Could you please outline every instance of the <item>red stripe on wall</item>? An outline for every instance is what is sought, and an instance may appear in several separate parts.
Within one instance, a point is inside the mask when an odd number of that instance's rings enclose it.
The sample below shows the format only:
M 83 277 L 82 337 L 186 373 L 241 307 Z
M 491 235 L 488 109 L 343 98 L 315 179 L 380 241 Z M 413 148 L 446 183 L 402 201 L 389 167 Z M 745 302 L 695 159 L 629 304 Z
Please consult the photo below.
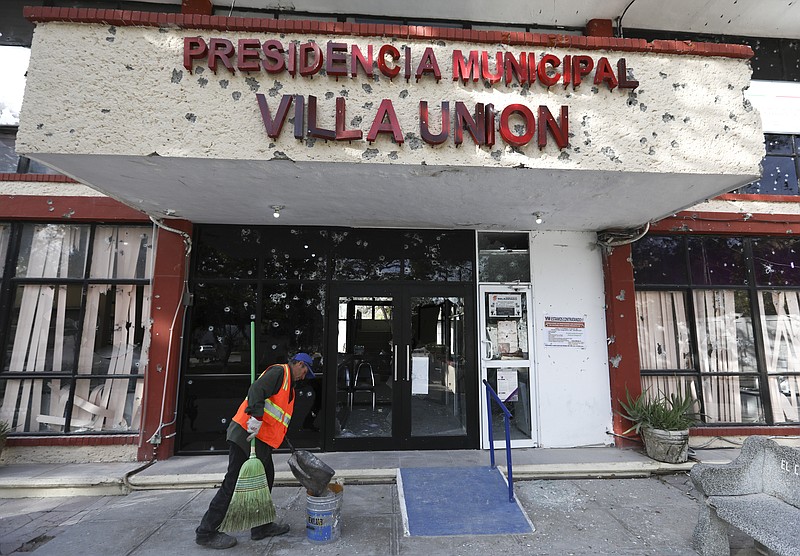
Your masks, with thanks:
M 160 13 L 155 19 L 152 13 L 106 9 L 89 10 L 83 11 L 79 8 L 69 8 L 33 7 L 24 7 L 23 16 L 33 23 L 58 21 L 78 23 L 90 23 L 119 26 L 137 26 L 158 27 L 162 25 L 176 26 L 185 29 L 211 29 L 223 31 L 252 32 L 263 32 L 264 18 L 229 17 L 188 14 Z M 609 50 L 749 59 L 754 55 L 750 46 L 683 41 L 655 40 L 649 43 L 641 39 L 610 38 L 534 33 L 524 33 L 522 37 L 516 36 L 514 43 L 522 46 L 575 48 L 583 50 Z M 277 20 L 276 32 L 322 34 L 321 26 L 325 25 L 325 34 L 340 35 L 372 36 L 388 39 L 448 40 L 452 35 L 452 29 L 422 26 L 406 26 L 382 25 L 349 23 L 332 27 L 318 21 L 282 20 Z M 506 31 L 487 31 L 463 30 L 465 35 L 462 39 L 476 43 L 511 43 L 513 33 Z
M 0 219 L 7 220 L 50 220 L 80 222 L 88 221 L 99 222 L 119 221 L 132 222 L 149 222 L 149 217 L 145 214 L 109 197 L 54 196 L 0 195 Z

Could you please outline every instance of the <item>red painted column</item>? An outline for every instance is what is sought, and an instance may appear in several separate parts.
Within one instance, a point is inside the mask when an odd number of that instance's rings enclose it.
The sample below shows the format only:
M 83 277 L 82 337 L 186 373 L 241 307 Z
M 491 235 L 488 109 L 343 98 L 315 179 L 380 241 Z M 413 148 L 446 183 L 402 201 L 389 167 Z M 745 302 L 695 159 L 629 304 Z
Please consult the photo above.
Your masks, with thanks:
M 632 425 L 628 421 L 619 416 L 620 407 L 619 400 L 626 398 L 626 390 L 633 396 L 638 396 L 641 392 L 640 368 L 634 287 L 633 270 L 630 244 L 604 251 L 603 259 L 606 302 L 606 315 L 611 398 L 613 414 L 613 432 L 620 435 Z M 620 447 L 633 446 L 634 442 L 615 436 L 615 444 Z
M 151 344 L 145 382 L 143 417 L 138 452 L 138 460 L 143 461 L 155 458 L 162 460 L 172 456 L 174 451 L 175 416 L 184 309 L 183 302 L 184 282 L 187 278 L 188 266 L 184 236 L 158 227 L 152 288 L 151 311 Z M 166 220 L 165 225 L 182 231 L 191 236 L 192 222 L 180 220 Z M 156 432 L 160 434 L 160 442 L 150 442 Z M 171 423 L 159 430 L 162 423 Z

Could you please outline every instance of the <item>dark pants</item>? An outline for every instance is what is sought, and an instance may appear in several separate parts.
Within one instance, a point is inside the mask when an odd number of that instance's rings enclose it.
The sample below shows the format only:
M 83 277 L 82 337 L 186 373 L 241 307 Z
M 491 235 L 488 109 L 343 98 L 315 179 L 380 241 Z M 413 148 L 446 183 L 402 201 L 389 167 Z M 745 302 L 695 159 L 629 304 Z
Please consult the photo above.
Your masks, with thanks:
M 196 534 L 200 538 L 211 536 L 217 531 L 226 514 L 234 492 L 235 487 L 241 468 L 249 457 L 249 453 L 245 453 L 236 443 L 229 441 L 229 462 L 226 474 L 220 487 L 210 504 L 208 509 L 196 530 Z M 273 486 L 275 472 L 272 457 L 272 447 L 256 439 L 256 452 L 257 456 L 264 466 L 269 487 L 271 492 Z

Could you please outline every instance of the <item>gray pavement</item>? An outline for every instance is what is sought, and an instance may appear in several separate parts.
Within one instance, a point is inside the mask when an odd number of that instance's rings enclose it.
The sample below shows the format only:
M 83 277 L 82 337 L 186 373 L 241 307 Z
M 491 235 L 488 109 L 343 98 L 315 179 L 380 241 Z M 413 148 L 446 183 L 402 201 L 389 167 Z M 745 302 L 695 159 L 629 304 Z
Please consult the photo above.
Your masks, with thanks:
M 698 510 L 697 497 L 686 472 L 692 466 L 658 466 L 637 451 L 606 448 L 514 450 L 515 495 L 537 530 L 530 534 L 433 537 L 405 537 L 395 476 L 398 466 L 488 465 L 488 451 L 319 454 L 345 479 L 341 539 L 330 544 L 310 544 L 305 535 L 306 495 L 284 467 L 286 456 L 275 456 L 279 480 L 273 494 L 280 521 L 292 526 L 289 535 L 252 542 L 246 532 L 238 534 L 239 545 L 223 553 L 234 555 L 397 555 L 572 554 L 657 555 L 692 554 L 691 537 Z M 141 464 L 0 465 L 0 506 L 0 554 L 75 555 L 188 555 L 217 553 L 194 544 L 194 530 L 215 491 L 226 465 L 224 456 L 175 457 L 140 470 Z M 732 555 L 748 556 L 757 554 L 750 539 L 732 531 Z M 705 450 L 697 459 L 723 463 L 735 457 L 736 450 Z M 498 452 L 498 463 L 505 463 L 504 452 Z M 60 495 L 59 476 L 67 495 Z M 112 483 L 115 494 L 103 492 Z M 449 519 L 459 519 L 458 507 Z

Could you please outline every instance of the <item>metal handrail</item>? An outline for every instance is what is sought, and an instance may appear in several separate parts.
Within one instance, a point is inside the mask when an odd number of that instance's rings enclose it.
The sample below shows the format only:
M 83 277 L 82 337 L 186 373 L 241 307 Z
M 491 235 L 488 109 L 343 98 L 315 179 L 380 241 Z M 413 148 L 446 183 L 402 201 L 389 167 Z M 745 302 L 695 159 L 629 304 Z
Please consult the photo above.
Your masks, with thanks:
M 510 439 L 510 412 L 505 406 L 491 386 L 488 381 L 484 379 L 483 382 L 486 387 L 488 422 L 488 429 L 490 449 L 491 469 L 496 468 L 495 462 L 492 421 L 491 404 L 493 398 L 502 410 L 504 414 L 505 435 L 508 476 L 509 502 L 514 502 L 512 465 Z

